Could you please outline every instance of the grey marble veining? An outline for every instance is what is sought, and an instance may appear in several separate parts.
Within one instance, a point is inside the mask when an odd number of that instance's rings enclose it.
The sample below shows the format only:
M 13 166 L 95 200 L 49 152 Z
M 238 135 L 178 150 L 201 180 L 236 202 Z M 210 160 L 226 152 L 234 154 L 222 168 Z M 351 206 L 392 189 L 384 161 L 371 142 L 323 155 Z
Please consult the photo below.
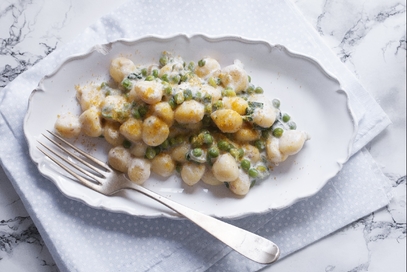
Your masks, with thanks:
M 57 271 L 56 265 L 51 256 L 31 218 L 28 215 L 20 199 L 7 179 L 2 169 L 0 169 L 0 271 L 25 271 L 18 268 L 21 265 L 26 268 L 31 267 L 35 271 L 40 271 L 47 267 L 46 271 Z M 14 270 L 2 270 L 8 267 Z M 22 257 L 27 258 L 21 263 Z
M 34 31 L 33 26 L 35 23 L 35 17 L 32 21 L 27 19 L 25 12 L 29 7 L 29 1 L 21 1 L 19 2 L 11 3 L 2 10 L 0 14 L 0 19 L 3 24 L 9 26 L 8 33 L 4 33 L 6 29 L 2 29 L 2 34 L 0 37 L 0 54 L 2 58 L 7 60 L 7 62 L 0 72 L 0 87 L 4 87 L 4 86 L 30 67 L 34 65 L 46 55 L 37 55 L 32 53 L 32 47 L 28 48 L 24 48 L 21 46 L 30 34 Z M 45 45 L 46 51 L 49 51 L 49 47 Z
M 311 24 L 342 61 L 374 96 L 392 120 L 392 126 L 368 145 L 369 150 L 391 182 L 393 199 L 388 206 L 355 222 L 326 238 L 284 259 L 273 267 L 273 271 L 405 271 L 406 229 L 405 110 L 406 9 L 405 2 L 392 0 L 366 1 L 297 0 L 293 1 Z M 1 89 L 23 72 L 27 70 L 75 35 L 81 32 L 85 26 L 115 6 L 112 2 L 104 1 L 102 6 L 98 1 L 93 0 L 84 4 L 78 0 L 64 2 L 41 0 L 23 1 L 9 0 L 0 2 L 0 100 L 3 96 Z M 0 271 L 58 271 L 36 228 L 4 172 L 0 168 Z

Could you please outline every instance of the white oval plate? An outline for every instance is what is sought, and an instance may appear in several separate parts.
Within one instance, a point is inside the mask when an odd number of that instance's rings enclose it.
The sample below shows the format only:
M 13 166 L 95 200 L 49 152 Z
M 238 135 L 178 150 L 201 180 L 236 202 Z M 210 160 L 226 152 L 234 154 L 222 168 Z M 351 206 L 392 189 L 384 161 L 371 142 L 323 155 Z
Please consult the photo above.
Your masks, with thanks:
M 252 41 L 237 37 L 209 38 L 203 35 L 178 35 L 167 38 L 147 37 L 133 41 L 118 41 L 104 45 L 96 46 L 86 54 L 74 56 L 66 60 L 53 74 L 45 76 L 31 96 L 24 124 L 24 129 L 31 157 L 37 164 L 40 172 L 55 183 L 58 188 L 68 197 L 82 201 L 93 207 L 145 217 L 155 217 L 164 216 L 175 218 L 176 213 L 138 193 L 128 190 L 111 197 L 101 195 L 77 183 L 40 153 L 36 147 L 37 141 L 46 130 L 52 130 L 58 114 L 69 111 L 79 114 L 80 108 L 75 97 L 76 92 L 74 86 L 91 82 L 100 82 L 109 80 L 108 68 L 111 60 L 120 55 L 130 58 L 137 64 L 157 62 L 162 51 L 168 51 L 183 57 L 185 61 L 196 61 L 206 56 L 210 56 L 218 60 L 222 67 L 232 64 L 235 59 L 241 60 L 255 85 L 263 87 L 265 93 L 270 99 L 277 98 L 281 100 L 281 110 L 291 115 L 299 129 L 308 131 L 311 138 L 300 153 L 291 157 L 273 170 L 269 179 L 256 184 L 246 197 L 236 197 L 224 186 L 209 186 L 201 182 L 191 187 L 183 183 L 177 175 L 164 180 L 153 175 L 144 185 L 170 199 L 207 214 L 222 218 L 235 218 L 268 212 L 274 209 L 281 209 L 289 206 L 301 199 L 314 195 L 326 184 L 329 179 L 335 176 L 349 157 L 351 145 L 356 131 L 356 126 L 348 105 L 348 98 L 337 80 L 331 76 L 314 60 L 308 57 L 290 52 L 282 45 L 271 45 L 263 41 Z M 81 137 L 73 142 L 78 146 L 84 148 L 93 155 L 106 161 L 108 148 L 102 139 Z

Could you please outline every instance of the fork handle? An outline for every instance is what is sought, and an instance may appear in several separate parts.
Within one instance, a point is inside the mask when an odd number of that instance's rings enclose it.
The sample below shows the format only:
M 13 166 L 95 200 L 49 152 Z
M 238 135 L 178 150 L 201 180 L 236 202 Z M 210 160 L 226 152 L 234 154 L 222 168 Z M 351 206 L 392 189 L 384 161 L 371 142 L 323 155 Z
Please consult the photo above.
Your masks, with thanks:
M 194 210 L 175 202 L 134 183 L 132 183 L 130 188 L 139 192 L 159 202 L 187 218 L 218 239 L 236 251 L 250 259 L 256 262 L 264 264 L 269 264 L 277 260 L 280 254 L 280 250 L 276 244 L 260 236 L 217 219 Z

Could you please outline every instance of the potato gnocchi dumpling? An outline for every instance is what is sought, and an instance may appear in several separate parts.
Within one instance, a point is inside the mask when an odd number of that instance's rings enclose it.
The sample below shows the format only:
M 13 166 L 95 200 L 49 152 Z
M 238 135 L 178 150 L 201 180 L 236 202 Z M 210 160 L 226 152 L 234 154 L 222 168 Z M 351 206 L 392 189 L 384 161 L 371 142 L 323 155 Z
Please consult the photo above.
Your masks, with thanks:
M 182 167 L 180 174 L 181 174 L 182 179 L 185 183 L 189 185 L 193 185 L 197 183 L 202 177 L 205 171 L 205 164 L 198 164 L 194 162 L 186 162 Z
M 224 133 L 234 133 L 238 131 L 242 126 L 243 122 L 242 116 L 240 114 L 233 110 L 229 109 L 221 109 L 214 111 L 211 115 L 211 117 L 213 121 L 220 130 Z
M 121 124 L 117 122 L 108 121 L 104 124 L 103 135 L 104 139 L 110 144 L 113 146 L 118 146 L 122 144 L 125 138 L 121 133 L 120 129 L 121 125 Z
M 168 153 L 161 153 L 157 155 L 151 160 L 151 170 L 155 173 L 163 177 L 168 177 L 172 175 L 174 171 L 176 166 L 175 162 L 172 158 Z
M 92 84 L 88 84 L 90 85 L 79 86 L 75 86 L 76 90 L 76 97 L 80 104 L 82 111 L 84 111 L 88 109 L 93 106 L 95 107 L 99 107 L 99 106 L 105 98 L 105 93 L 101 91 L 101 86 L 99 86 Z
M 249 82 L 248 80 L 248 76 L 246 72 L 243 68 L 243 64 L 240 61 L 236 60 L 234 64 L 223 68 L 220 73 L 219 76 L 223 87 L 231 87 L 238 93 L 239 93 L 246 90 L 248 86 Z
M 208 57 L 200 60 L 199 60 L 198 64 L 195 69 L 195 72 L 198 77 L 203 78 L 210 76 L 210 75 L 219 71 L 221 67 L 217 60 Z
M 102 135 L 103 131 L 101 113 L 99 109 L 95 107 L 91 107 L 85 111 L 79 116 L 79 120 L 81 125 L 81 131 L 86 135 L 90 137 L 98 137 Z
M 136 69 L 136 67 L 134 63 L 129 59 L 124 57 L 119 57 L 112 60 L 109 71 L 110 72 L 110 76 L 117 82 L 121 82 L 125 77 Z
M 130 152 L 125 148 L 122 146 L 117 146 L 109 150 L 108 157 L 108 161 L 111 166 L 115 169 L 122 172 L 127 172 L 129 163 L 131 158 Z
M 214 163 L 212 169 L 214 175 L 216 179 L 217 179 L 224 182 L 229 182 L 234 180 L 238 178 L 239 174 L 239 170 L 238 165 L 234 157 L 229 153 L 225 153 L 225 154 L 219 156 Z
M 247 175 L 242 171 L 240 171 L 239 174 L 238 178 L 234 180 L 229 183 L 229 189 L 234 193 L 238 195 L 243 196 L 247 194 L 249 192 L 251 184 L 250 180 L 248 175 Z
M 127 173 L 130 179 L 136 183 L 141 185 L 142 184 L 150 177 L 151 169 L 151 162 L 146 159 L 140 158 L 132 158 L 130 161 Z
M 247 194 L 257 181 L 265 180 L 270 174 L 272 168 L 300 151 L 309 137 L 307 133 L 296 129 L 296 125 L 288 114 L 280 111 L 280 101 L 276 99 L 268 101 L 261 86 L 254 85 L 243 64 L 238 60 L 222 68 L 216 59 L 206 56 L 196 61 L 186 61 L 180 56 L 175 57 L 163 51 L 157 63 L 135 64 L 130 58 L 120 57 L 112 59 L 109 71 L 111 78 L 109 82 L 94 83 L 75 87 L 77 91 L 76 97 L 82 110 L 80 117 L 69 114 L 60 115 L 55 124 L 55 130 L 64 137 L 69 138 L 76 137 L 81 133 L 91 137 L 103 137 L 112 147 L 108 154 L 108 162 L 112 168 L 127 174 L 130 179 L 138 184 L 143 184 L 153 173 L 165 178 L 178 174 L 186 185 L 193 186 L 201 180 L 209 186 L 226 185 L 235 195 L 242 196 Z
M 58 117 L 54 127 L 58 134 L 66 138 L 72 138 L 76 137 L 80 134 L 81 130 L 81 124 L 78 117 L 69 112 L 58 116 Z

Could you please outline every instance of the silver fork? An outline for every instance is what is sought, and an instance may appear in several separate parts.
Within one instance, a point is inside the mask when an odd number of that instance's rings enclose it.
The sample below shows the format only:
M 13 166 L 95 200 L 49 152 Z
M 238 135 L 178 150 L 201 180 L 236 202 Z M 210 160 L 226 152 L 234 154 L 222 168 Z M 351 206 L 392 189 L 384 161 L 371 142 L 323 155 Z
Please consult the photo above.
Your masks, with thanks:
M 54 144 L 65 153 L 94 171 L 96 174 L 92 173 L 86 169 L 71 161 L 67 157 L 39 142 L 42 147 L 36 146 L 42 153 L 78 180 L 81 184 L 106 196 L 110 196 L 124 189 L 131 189 L 139 192 L 157 201 L 187 218 L 224 243 L 246 257 L 256 262 L 264 264 L 269 264 L 277 260 L 280 254 L 278 246 L 272 242 L 262 237 L 250 232 L 219 220 L 172 201 L 149 190 L 129 180 L 124 174 L 117 172 L 101 161 L 91 156 L 68 142 L 54 133 L 47 131 L 51 135 L 65 144 L 100 167 L 98 167 L 86 161 L 72 152 L 50 137 L 43 134 L 44 137 Z M 89 178 L 84 177 L 72 169 L 72 167 L 80 172 Z

